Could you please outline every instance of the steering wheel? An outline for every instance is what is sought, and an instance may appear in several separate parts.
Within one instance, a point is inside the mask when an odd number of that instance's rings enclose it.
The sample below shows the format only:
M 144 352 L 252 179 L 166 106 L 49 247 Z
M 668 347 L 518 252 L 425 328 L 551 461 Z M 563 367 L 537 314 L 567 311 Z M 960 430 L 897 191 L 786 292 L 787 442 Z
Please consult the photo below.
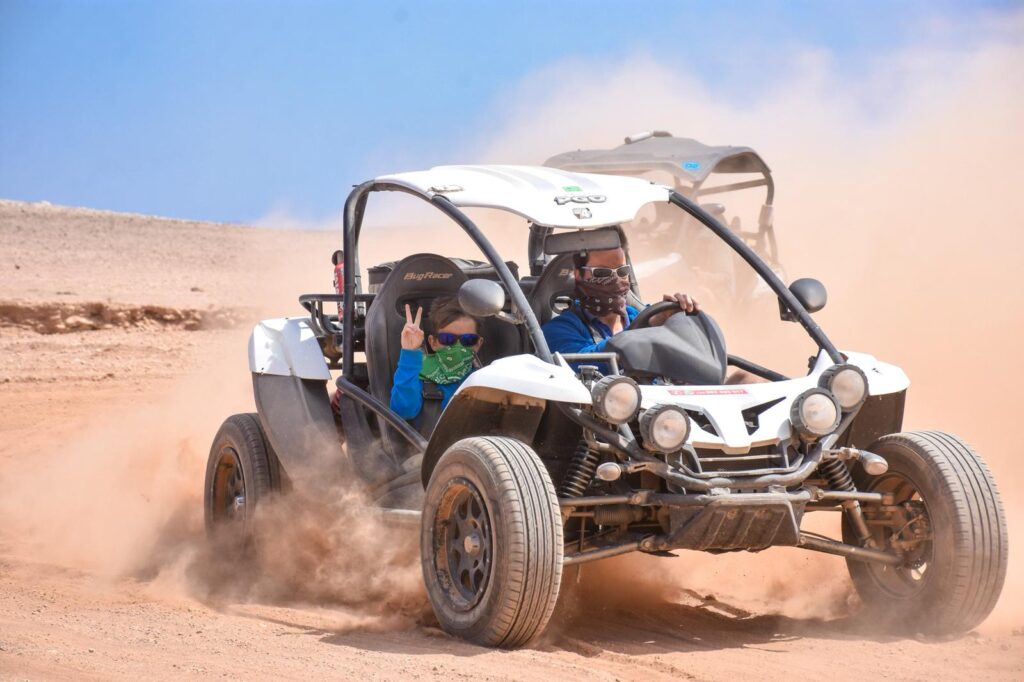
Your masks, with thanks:
M 651 305 L 645 308 L 635 317 L 626 330 L 635 330 L 649 327 L 651 319 L 655 316 L 666 311 L 674 309 L 680 313 L 684 313 L 677 301 L 662 301 Z M 699 311 L 684 314 L 691 315 L 697 315 Z

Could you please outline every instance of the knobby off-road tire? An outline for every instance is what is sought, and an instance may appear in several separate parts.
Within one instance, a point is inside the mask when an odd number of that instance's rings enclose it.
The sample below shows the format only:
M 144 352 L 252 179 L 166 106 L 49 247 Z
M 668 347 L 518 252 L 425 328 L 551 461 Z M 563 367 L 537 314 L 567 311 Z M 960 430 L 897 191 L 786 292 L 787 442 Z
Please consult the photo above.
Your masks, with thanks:
M 427 594 L 443 630 L 480 645 L 513 648 L 528 644 L 544 630 L 556 605 L 562 572 L 563 548 L 562 524 L 556 493 L 544 465 L 533 450 L 517 440 L 499 437 L 473 437 L 453 444 L 438 461 L 426 490 L 421 531 L 421 558 Z
M 1006 574 L 1008 544 L 1005 518 L 998 492 L 988 468 L 970 447 L 955 436 L 943 432 L 931 431 L 885 435 L 868 448 L 888 460 L 888 473 L 873 478 L 860 467 L 854 467 L 854 479 L 859 490 L 894 493 L 897 506 L 909 500 L 925 509 L 931 541 L 911 551 L 920 567 L 912 569 L 848 560 L 849 573 L 866 608 L 883 621 L 929 634 L 957 634 L 971 629 L 988 617 L 1000 594 Z M 893 531 L 872 525 L 875 540 L 884 548 Z M 852 530 L 844 520 L 843 536 L 846 543 L 858 544 Z
M 209 537 L 227 545 L 226 549 L 246 549 L 253 538 L 255 509 L 272 493 L 280 489 L 280 470 L 278 461 L 265 437 L 257 413 L 236 414 L 225 420 L 215 437 L 211 448 L 206 471 L 204 500 L 206 528 Z

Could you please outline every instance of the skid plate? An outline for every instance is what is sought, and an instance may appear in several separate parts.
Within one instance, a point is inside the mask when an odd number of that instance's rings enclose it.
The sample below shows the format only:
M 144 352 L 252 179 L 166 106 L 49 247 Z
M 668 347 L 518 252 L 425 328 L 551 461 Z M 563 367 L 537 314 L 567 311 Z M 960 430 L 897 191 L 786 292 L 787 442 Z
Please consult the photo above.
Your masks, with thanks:
M 804 510 L 801 504 L 796 507 L 783 495 L 764 494 L 759 501 L 731 499 L 727 495 L 696 508 L 670 508 L 670 531 L 668 543 L 672 548 L 703 550 L 759 550 L 775 545 L 797 545 L 799 538 L 799 518 Z

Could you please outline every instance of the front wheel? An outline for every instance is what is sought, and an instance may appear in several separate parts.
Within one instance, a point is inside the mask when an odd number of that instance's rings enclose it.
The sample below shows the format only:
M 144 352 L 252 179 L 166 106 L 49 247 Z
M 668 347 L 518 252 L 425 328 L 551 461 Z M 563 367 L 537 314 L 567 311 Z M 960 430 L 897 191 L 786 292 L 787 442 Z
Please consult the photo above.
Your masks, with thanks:
M 884 436 L 869 449 L 888 460 L 888 472 L 872 478 L 858 467 L 854 473 L 858 490 L 892 494 L 895 503 L 889 507 L 865 505 L 864 511 L 875 547 L 903 554 L 903 565 L 892 566 L 848 560 L 849 573 L 862 600 L 874 617 L 933 634 L 953 634 L 967 631 L 986 619 L 997 601 L 1005 579 L 1008 552 L 1006 524 L 999 496 L 990 472 L 975 452 L 959 438 L 943 432 L 911 432 Z M 843 536 L 846 543 L 859 544 L 852 529 L 844 521 Z
M 543 463 L 532 449 L 515 439 L 497 437 L 471 437 L 455 443 L 442 456 L 432 474 L 426 490 L 421 535 L 421 558 L 427 594 L 443 630 L 480 645 L 513 648 L 527 644 L 542 632 L 554 610 L 562 574 L 563 544 L 561 517 L 555 490 Z

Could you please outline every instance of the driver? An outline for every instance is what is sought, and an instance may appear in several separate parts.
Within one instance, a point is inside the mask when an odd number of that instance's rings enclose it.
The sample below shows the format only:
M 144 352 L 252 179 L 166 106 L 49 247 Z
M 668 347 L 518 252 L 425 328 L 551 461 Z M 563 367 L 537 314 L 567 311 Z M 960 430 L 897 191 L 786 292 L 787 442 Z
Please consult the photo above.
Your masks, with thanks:
M 570 307 L 543 325 L 543 332 L 551 352 L 580 353 L 601 352 L 609 338 L 627 328 L 639 313 L 638 309 L 626 303 L 626 295 L 630 288 L 630 266 L 626 261 L 625 251 L 621 248 L 596 250 L 574 254 L 575 276 L 574 299 Z M 684 293 L 665 294 L 663 300 L 677 302 L 681 311 L 691 313 L 699 310 L 698 302 Z M 651 325 L 659 325 L 678 311 L 669 310 L 651 318 Z

